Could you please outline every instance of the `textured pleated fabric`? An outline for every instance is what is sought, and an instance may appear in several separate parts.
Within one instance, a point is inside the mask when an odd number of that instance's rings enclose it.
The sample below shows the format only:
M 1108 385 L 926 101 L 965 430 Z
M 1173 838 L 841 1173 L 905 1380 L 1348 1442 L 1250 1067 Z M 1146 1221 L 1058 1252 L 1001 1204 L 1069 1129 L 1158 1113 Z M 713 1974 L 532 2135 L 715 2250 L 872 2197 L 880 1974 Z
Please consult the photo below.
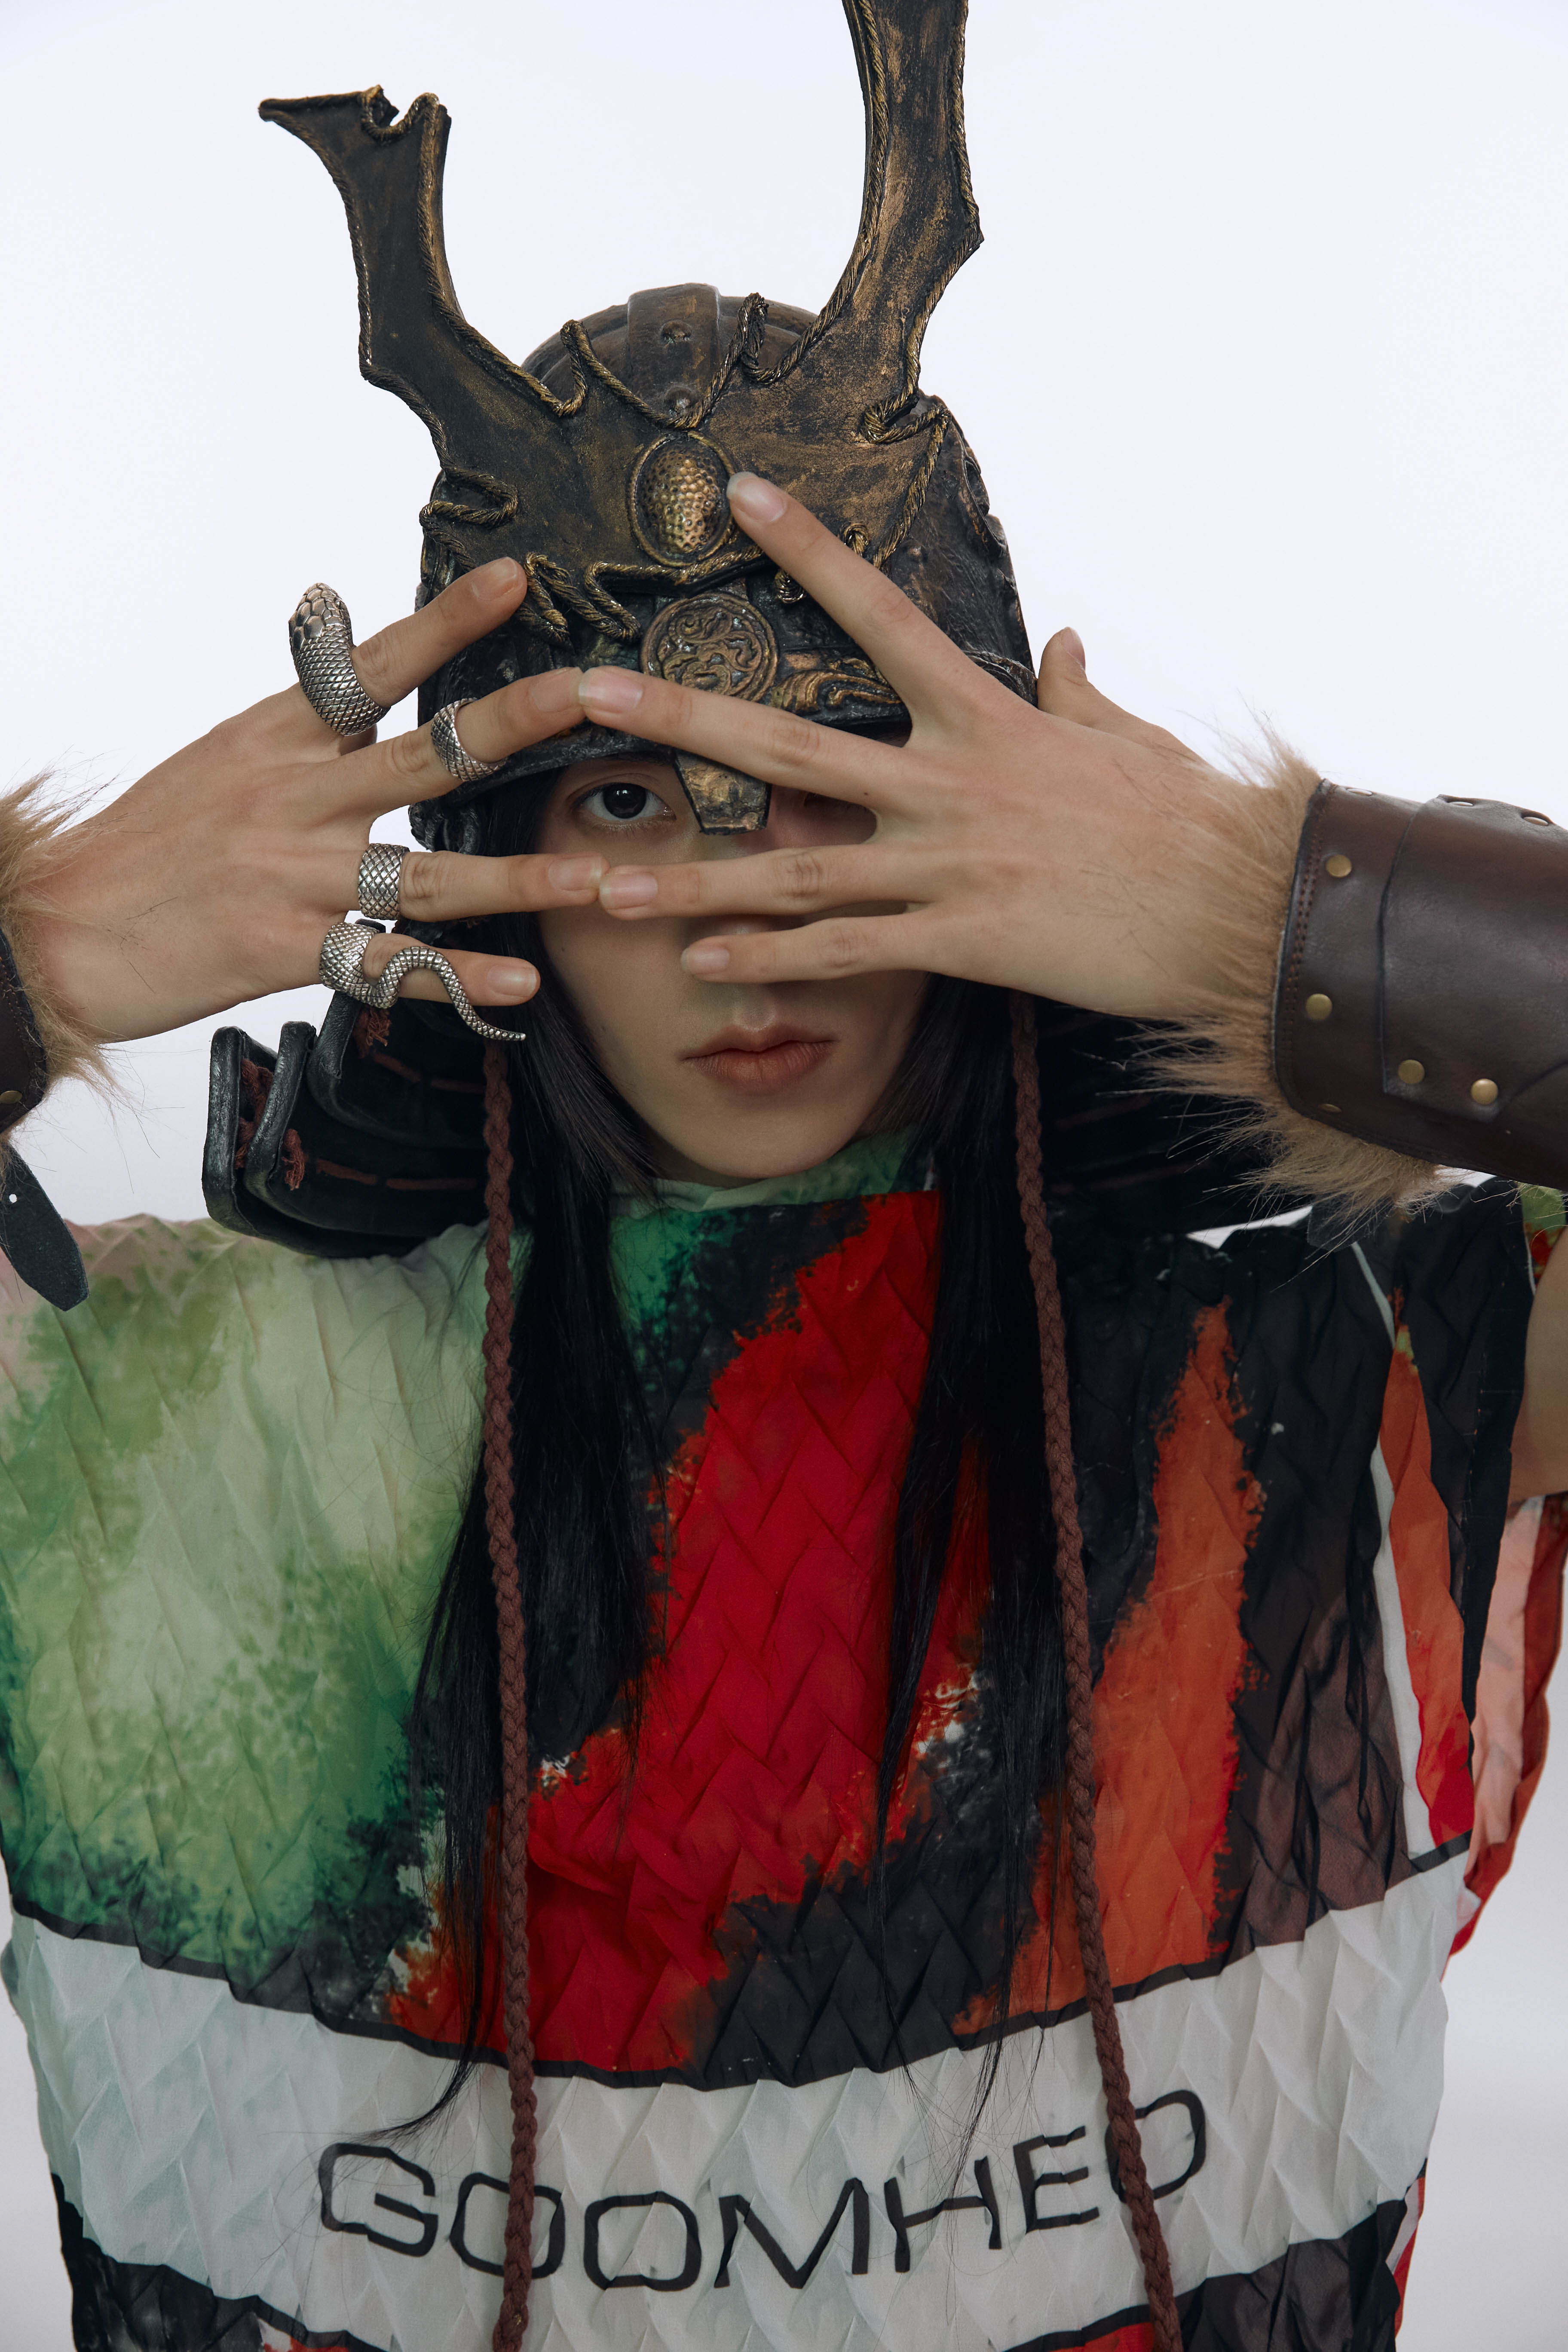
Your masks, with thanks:
M 409 1818 L 403 1727 L 427 1615 L 473 1475 L 480 1405 L 482 1244 L 460 1230 L 400 1261 L 310 1262 L 215 1231 L 137 1221 L 86 1236 L 91 1297 L 62 1318 L 12 1284 L 0 1324 L 0 1828 L 17 1920 L 5 1979 L 29 2031 L 82 2347 L 482 2352 L 496 2319 L 510 2131 L 500 2012 L 472 2092 L 437 2128 L 398 2134 L 447 2079 L 458 1998 L 429 1894 L 440 1822 Z M 994 1759 L 983 1542 L 957 1555 L 926 1665 L 888 1858 L 889 2006 L 879 1979 L 868 1876 L 886 1634 L 885 1540 L 924 1362 L 941 1204 L 906 1181 L 895 1147 L 858 1146 L 809 1178 L 726 1196 L 678 1186 L 615 1229 L 628 1326 L 668 1476 L 660 1651 L 633 1780 L 614 1695 L 543 1694 L 528 1885 L 539 2143 L 531 2347 L 1142 2347 L 1142 2278 L 1113 2165 L 1053 1809 L 1038 1822 L 1035 1905 L 995 2088 L 973 2117 L 997 2001 L 1002 1907 L 986 1811 Z M 1094 1657 L 1098 1866 L 1126 2061 L 1188 2341 L 1245 2352 L 1391 2343 L 1441 2085 L 1444 1964 L 1503 1870 L 1540 1761 L 1565 1530 L 1554 1503 L 1504 1516 L 1532 1273 L 1563 1223 L 1561 1200 L 1493 1186 L 1347 1247 L 1304 1223 L 1199 1240 L 1130 1238 L 1087 1213 L 1058 1222 Z

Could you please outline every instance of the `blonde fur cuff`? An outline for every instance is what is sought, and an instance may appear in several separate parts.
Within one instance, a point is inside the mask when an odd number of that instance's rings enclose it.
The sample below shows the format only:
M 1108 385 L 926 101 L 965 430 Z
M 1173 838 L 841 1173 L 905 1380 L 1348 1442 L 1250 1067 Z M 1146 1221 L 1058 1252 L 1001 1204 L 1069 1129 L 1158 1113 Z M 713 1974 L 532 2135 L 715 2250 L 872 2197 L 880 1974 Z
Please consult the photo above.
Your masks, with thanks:
M 1270 1195 L 1307 1192 L 1359 1217 L 1394 1203 L 1407 1207 L 1445 1189 L 1452 1178 L 1429 1162 L 1340 1134 L 1289 1108 L 1279 1088 L 1273 1066 L 1272 1020 L 1278 961 L 1303 822 L 1321 776 L 1271 734 L 1262 751 L 1233 761 L 1246 793 L 1196 793 L 1185 845 L 1194 892 L 1214 899 L 1213 877 L 1223 873 L 1226 889 L 1209 917 L 1207 942 L 1219 969 L 1220 980 L 1173 1028 L 1176 1043 L 1153 1054 L 1152 1069 L 1161 1084 L 1251 1105 L 1227 1129 L 1226 1140 L 1261 1148 L 1268 1165 L 1259 1182 L 1262 1206 Z
M 108 1075 L 101 1046 L 42 982 L 33 946 L 36 926 L 51 912 L 46 886 L 51 844 L 78 816 L 75 806 L 46 797 L 49 778 L 42 774 L 0 794 L 0 928 L 7 940 L 45 1051 L 50 1087 L 65 1077 L 86 1077 L 106 1084 Z

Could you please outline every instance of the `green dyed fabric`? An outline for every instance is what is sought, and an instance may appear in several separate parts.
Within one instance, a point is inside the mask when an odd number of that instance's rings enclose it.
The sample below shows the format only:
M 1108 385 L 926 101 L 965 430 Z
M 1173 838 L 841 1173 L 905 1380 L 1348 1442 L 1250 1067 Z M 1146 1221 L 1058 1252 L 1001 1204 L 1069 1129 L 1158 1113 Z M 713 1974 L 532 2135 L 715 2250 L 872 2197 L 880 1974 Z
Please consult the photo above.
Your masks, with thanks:
M 0 1271 L 0 1843 L 19 1907 L 225 1976 L 239 1990 L 343 2017 L 369 1994 L 393 1948 L 424 1920 L 422 1860 L 408 1818 L 404 1726 L 434 1598 L 477 1463 L 484 1304 L 480 1236 L 459 1227 L 402 1260 L 314 1261 L 200 1223 L 174 1226 L 139 1218 L 82 1235 L 91 1289 L 86 1304 L 62 1316 Z M 694 1255 L 732 1208 L 842 1200 L 892 1185 L 903 1157 L 898 1139 L 854 1147 L 810 1175 L 726 1192 L 678 1184 L 615 1224 L 615 1255 L 638 1360 L 668 1358 L 671 1301 L 689 1287 Z
M 458 1229 L 405 1261 L 310 1261 L 212 1228 L 132 1221 L 88 1236 L 89 1301 L 63 1317 L 10 1282 L 0 1343 L 0 1828 L 16 1899 L 54 1919 L 134 1939 L 147 1954 L 219 1968 L 238 1986 L 253 1987 L 354 1888 L 382 1915 L 397 1901 L 396 1866 L 376 1828 L 402 1800 L 403 1721 L 436 1581 L 449 1550 L 472 1470 L 478 1423 L 482 1274 L 475 1234 Z M 341 1972 L 346 1955 L 320 1952 L 319 1967 Z

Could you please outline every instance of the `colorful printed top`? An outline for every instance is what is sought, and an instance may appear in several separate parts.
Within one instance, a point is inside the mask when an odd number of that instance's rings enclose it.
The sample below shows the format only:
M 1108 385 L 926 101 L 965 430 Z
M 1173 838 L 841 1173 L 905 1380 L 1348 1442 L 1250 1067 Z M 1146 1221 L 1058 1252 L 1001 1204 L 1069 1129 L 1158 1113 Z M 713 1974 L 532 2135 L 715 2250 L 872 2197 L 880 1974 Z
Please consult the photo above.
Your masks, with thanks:
M 0 1825 L 16 1916 L 5 1979 L 28 2030 L 83 2348 L 483 2352 L 496 2312 L 509 2122 L 504 2069 L 491 2062 L 439 2126 L 399 2134 L 447 2080 L 456 2011 L 405 1792 L 405 1719 L 430 1603 L 457 1528 L 477 1449 L 482 1277 L 476 1236 L 461 1229 L 401 1260 L 310 1261 L 216 1230 L 136 1220 L 87 1235 L 91 1297 L 66 1317 L 10 1285 L 0 1346 Z M 867 1874 L 885 1679 L 887 1531 L 927 1349 L 939 1200 L 899 1184 L 895 1152 L 858 1146 L 807 1178 L 714 1196 L 679 1186 L 615 1230 L 630 1333 L 669 1462 L 668 1616 L 634 1779 L 614 1723 L 541 1768 L 532 1834 L 533 1989 L 542 2114 L 535 2346 L 1130 2352 L 1145 2344 L 1140 2273 L 1111 2168 L 1069 1904 L 1047 1901 L 1060 1858 L 1042 1809 L 1035 1930 L 1019 1958 L 999 2074 L 970 2135 L 996 2008 L 1001 1915 L 994 1853 L 973 1832 L 992 1769 L 982 1560 L 949 1579 L 891 1825 L 887 1950 L 898 2034 L 879 1975 Z M 1059 1223 L 1096 1647 L 1100 1877 L 1128 2062 L 1191 2344 L 1315 2351 L 1391 2343 L 1441 2085 L 1444 1963 L 1503 1868 L 1540 1758 L 1564 1531 L 1554 1505 L 1503 1518 L 1531 1265 L 1563 1223 L 1562 1200 L 1489 1186 L 1352 1248 L 1299 1223 L 1201 1240 L 1133 1237 L 1085 1213 Z

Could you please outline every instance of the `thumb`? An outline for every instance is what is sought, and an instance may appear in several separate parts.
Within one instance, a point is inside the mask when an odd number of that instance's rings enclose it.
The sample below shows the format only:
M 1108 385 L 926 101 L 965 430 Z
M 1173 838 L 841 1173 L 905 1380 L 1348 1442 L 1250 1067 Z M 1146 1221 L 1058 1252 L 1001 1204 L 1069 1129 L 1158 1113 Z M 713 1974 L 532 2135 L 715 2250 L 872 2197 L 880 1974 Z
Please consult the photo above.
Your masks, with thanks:
M 1063 627 L 1049 639 L 1041 656 L 1037 694 L 1039 707 L 1052 715 L 1094 729 L 1125 730 L 1130 717 L 1098 691 L 1087 677 L 1086 657 L 1082 641 L 1075 628 Z
M 1096 730 L 1112 733 L 1193 759 L 1196 756 L 1168 731 L 1140 719 L 1109 699 L 1088 679 L 1083 645 L 1076 630 L 1067 626 L 1058 631 L 1044 646 L 1038 676 L 1037 700 L 1039 708 L 1051 715 Z

